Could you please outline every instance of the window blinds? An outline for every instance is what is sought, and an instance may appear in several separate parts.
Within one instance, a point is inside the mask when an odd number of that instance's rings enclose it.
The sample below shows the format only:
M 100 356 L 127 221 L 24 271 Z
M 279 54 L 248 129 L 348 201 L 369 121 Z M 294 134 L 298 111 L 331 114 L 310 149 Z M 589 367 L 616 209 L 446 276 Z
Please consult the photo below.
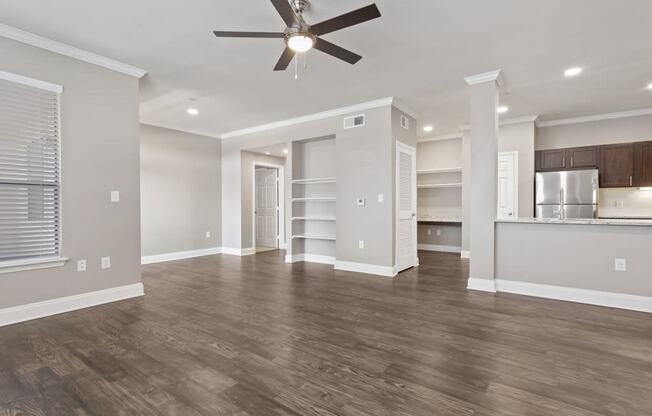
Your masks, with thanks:
M 59 157 L 59 96 L 57 92 L 0 77 L 0 262 L 58 257 L 60 253 L 60 180 Z

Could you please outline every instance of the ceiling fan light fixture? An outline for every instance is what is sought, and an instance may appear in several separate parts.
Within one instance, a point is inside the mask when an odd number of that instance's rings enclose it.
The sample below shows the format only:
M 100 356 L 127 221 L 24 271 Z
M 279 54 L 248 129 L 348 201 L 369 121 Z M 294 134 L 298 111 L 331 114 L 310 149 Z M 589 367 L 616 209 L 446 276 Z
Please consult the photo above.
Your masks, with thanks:
M 308 33 L 297 33 L 292 35 L 287 38 L 287 46 L 295 52 L 300 53 L 306 52 L 313 48 L 315 41 L 314 36 Z

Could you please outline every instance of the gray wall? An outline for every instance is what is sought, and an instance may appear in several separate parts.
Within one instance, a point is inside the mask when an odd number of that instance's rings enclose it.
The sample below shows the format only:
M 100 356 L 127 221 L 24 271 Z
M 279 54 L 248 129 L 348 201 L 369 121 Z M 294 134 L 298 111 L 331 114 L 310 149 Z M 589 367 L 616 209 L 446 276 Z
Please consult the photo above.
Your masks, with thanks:
M 583 123 L 540 128 L 537 129 L 536 150 L 596 145 L 627 142 L 652 140 L 652 115 L 631 117 Z
M 496 278 L 500 279 L 574 288 L 594 290 L 643 296 L 652 296 L 652 280 L 649 275 L 652 268 L 652 257 L 649 252 L 652 245 L 652 227 L 548 224 L 496 223 Z M 616 257 L 627 259 L 627 272 L 614 272 L 614 261 Z
M 241 204 L 242 210 L 242 234 L 243 248 L 254 248 L 253 233 L 253 184 L 254 178 L 253 171 L 255 163 L 264 163 L 285 166 L 285 159 L 244 151 L 241 154 L 241 161 L 242 200 Z M 286 169 L 286 176 L 288 174 Z
M 444 224 L 420 223 L 418 227 L 418 244 L 449 246 L 459 248 L 462 246 L 462 227 L 455 224 Z M 427 235 L 430 229 L 431 234 Z M 441 234 L 437 235 L 438 230 Z
M 140 129 L 141 169 L 141 221 L 142 255 L 146 256 L 217 247 L 221 246 L 221 177 L 220 158 L 221 140 L 153 126 L 141 125 Z M 211 238 L 206 238 L 206 231 L 211 232 Z
M 362 111 L 367 115 L 366 127 L 343 130 L 343 115 L 226 139 L 222 143 L 222 170 L 223 246 L 231 248 L 246 248 L 241 227 L 242 207 L 241 154 L 243 150 L 280 143 L 288 143 L 298 140 L 336 135 L 337 175 L 338 179 L 337 190 L 337 260 L 383 265 L 393 265 L 393 182 L 392 167 L 393 143 L 391 135 L 391 106 Z M 356 204 L 357 197 L 368 197 L 367 207 L 359 208 Z M 358 242 L 362 238 L 367 244 L 364 250 L 358 249 Z M 378 203 L 376 197 L 380 193 L 385 195 L 384 203 Z M 290 190 L 289 175 L 286 175 L 286 189 Z M 286 217 L 286 230 L 290 229 Z M 293 158 L 289 155 L 288 164 Z
M 139 199 L 138 80 L 132 77 L 0 37 L 0 70 L 61 85 L 65 88 L 61 96 L 62 220 L 63 255 L 71 260 L 62 267 L 5 274 L 1 275 L 0 308 L 4 308 L 115 287 L 140 283 L 140 203 Z M 101 256 L 111 256 L 112 268 L 103 270 L 99 267 Z M 76 272 L 77 259 L 88 259 L 87 272 Z M 121 203 L 110 203 L 110 193 L 113 189 L 120 191 Z
M 518 151 L 518 213 L 520 217 L 534 217 L 534 206 L 535 154 L 535 126 L 534 122 L 521 123 L 502 126 L 499 127 L 498 148 L 498 152 L 514 151 Z

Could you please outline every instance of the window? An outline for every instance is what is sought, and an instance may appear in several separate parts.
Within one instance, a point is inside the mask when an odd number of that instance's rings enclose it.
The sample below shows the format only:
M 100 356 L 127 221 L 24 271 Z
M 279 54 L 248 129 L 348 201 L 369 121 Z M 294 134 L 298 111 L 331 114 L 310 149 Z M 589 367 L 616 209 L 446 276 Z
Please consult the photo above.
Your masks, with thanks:
M 61 248 L 60 189 L 59 98 L 61 87 L 11 74 L 0 72 L 0 266 L 43 262 L 60 258 Z

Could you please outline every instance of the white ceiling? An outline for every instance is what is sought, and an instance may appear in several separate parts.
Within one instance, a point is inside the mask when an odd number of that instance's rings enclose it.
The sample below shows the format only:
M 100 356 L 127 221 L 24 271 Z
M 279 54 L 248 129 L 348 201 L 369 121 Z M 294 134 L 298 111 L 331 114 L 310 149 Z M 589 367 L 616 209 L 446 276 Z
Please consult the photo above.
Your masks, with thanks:
M 500 101 L 512 109 L 504 118 L 539 114 L 546 120 L 652 107 L 652 92 L 643 88 L 652 81 L 652 1 L 646 0 L 453 0 L 376 0 L 383 17 L 324 37 L 365 57 L 353 67 L 314 50 L 308 56 L 308 66 L 295 81 L 293 71 L 275 72 L 271 71 L 283 48 L 282 39 L 216 39 L 211 29 L 281 31 L 284 25 L 268 0 L 195 0 L 191 1 L 127 0 L 96 1 L 80 0 L 1 0 L 0 22 L 149 70 L 149 74 L 141 81 L 141 118 L 148 123 L 218 135 L 222 133 L 389 96 L 394 96 L 421 115 L 421 124 L 436 124 L 434 135 L 449 133 L 467 122 L 467 94 L 463 77 L 502 68 L 506 81 Z M 367 5 L 373 0 L 315 0 L 305 17 L 312 23 Z M 581 76 L 571 80 L 563 79 L 562 70 L 577 65 L 586 68 Z M 189 117 L 185 111 L 190 105 L 200 110 L 199 116 Z

